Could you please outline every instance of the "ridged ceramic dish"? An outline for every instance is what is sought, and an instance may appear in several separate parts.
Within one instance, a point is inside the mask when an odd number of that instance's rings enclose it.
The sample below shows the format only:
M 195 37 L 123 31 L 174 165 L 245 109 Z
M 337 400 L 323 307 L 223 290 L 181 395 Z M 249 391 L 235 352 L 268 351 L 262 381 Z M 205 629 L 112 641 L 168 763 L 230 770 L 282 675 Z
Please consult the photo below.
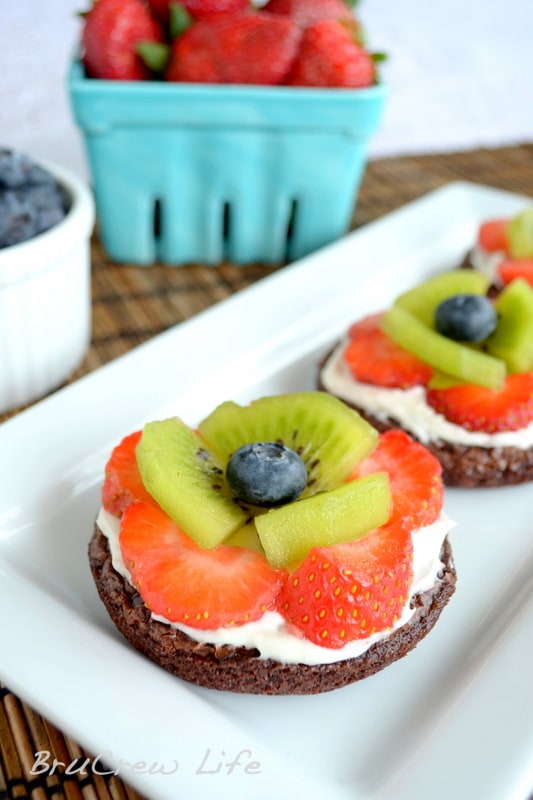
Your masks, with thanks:
M 90 258 L 89 241 L 94 222 L 94 203 L 89 188 L 71 172 L 52 164 L 39 162 L 41 166 L 53 174 L 66 191 L 70 199 L 70 207 L 64 219 L 52 228 L 26 241 L 0 250 L 0 413 L 30 403 L 60 385 L 80 363 L 90 341 Z

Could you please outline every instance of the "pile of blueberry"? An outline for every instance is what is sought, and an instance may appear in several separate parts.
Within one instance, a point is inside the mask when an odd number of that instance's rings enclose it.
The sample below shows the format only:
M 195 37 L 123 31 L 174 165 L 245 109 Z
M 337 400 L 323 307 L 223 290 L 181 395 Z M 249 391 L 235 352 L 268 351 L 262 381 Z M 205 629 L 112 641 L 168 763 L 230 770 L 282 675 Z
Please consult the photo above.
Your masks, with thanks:
M 0 148 L 0 248 L 8 247 L 32 238 L 59 223 L 68 211 L 69 197 L 63 188 L 50 173 L 43 169 L 24 154 L 5 148 Z

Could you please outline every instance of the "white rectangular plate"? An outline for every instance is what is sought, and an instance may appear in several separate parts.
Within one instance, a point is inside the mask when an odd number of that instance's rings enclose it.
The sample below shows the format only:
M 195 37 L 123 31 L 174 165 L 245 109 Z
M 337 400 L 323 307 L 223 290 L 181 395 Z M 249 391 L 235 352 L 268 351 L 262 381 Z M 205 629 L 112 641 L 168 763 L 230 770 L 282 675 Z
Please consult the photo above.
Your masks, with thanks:
M 66 388 L 0 426 L 0 680 L 96 755 L 88 770 L 101 771 L 103 762 L 153 800 L 252 798 L 356 800 L 443 800 L 452 795 L 497 800 L 523 800 L 533 787 L 533 695 L 530 687 L 533 658 L 533 570 L 532 485 L 477 491 L 446 490 L 446 510 L 457 523 L 452 538 L 459 578 L 457 591 L 434 631 L 406 658 L 366 681 L 326 695 L 303 697 L 252 697 L 203 690 L 175 679 L 134 652 L 115 631 L 97 597 L 88 569 L 86 550 L 97 510 L 104 462 L 116 441 L 148 420 L 176 412 L 192 424 L 225 398 L 243 401 L 265 394 L 313 388 L 317 361 L 353 319 L 386 306 L 395 295 L 431 273 L 457 265 L 473 241 L 479 219 L 516 213 L 532 200 L 479 186 L 457 182 L 434 192 L 247 289 Z M 43 761 L 34 770 L 46 771 Z

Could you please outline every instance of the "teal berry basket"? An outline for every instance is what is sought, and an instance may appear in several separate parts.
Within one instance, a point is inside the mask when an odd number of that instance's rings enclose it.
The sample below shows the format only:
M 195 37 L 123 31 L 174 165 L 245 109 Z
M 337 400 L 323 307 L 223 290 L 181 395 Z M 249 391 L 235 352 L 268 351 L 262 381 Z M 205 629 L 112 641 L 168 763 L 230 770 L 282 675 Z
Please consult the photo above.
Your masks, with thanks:
M 160 262 L 175 266 L 196 262 L 214 265 L 226 260 L 239 264 L 253 263 L 279 264 L 295 260 L 341 237 L 348 229 L 366 164 L 368 145 L 381 120 L 386 93 L 383 85 L 355 90 L 105 81 L 86 78 L 80 61 L 74 61 L 69 69 L 68 88 L 74 117 L 83 134 L 94 189 L 100 237 L 107 254 L 113 261 L 144 265 Z

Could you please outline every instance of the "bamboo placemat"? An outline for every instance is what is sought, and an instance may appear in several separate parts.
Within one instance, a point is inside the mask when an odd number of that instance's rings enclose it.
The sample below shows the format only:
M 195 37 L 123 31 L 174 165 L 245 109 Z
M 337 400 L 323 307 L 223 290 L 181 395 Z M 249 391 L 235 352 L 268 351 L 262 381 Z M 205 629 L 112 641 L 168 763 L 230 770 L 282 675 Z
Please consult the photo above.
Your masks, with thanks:
M 227 263 L 215 268 L 198 264 L 174 269 L 160 265 L 144 268 L 114 264 L 105 256 L 95 235 L 92 244 L 93 337 L 90 349 L 82 365 L 72 377 L 73 381 L 126 352 L 157 334 L 273 273 L 273 268 L 259 265 L 240 267 Z M 17 798 L 73 800 L 141 800 L 141 796 L 116 776 L 95 775 L 90 766 L 93 756 L 27 705 L 0 683 L 0 800 Z M 501 149 L 375 160 L 369 164 L 361 188 L 351 228 L 357 228 L 451 181 L 462 180 L 474 182 L 528 195 L 533 194 L 533 144 L 529 143 Z M 49 764 L 55 759 L 70 767 L 35 774 L 31 771 L 39 751 L 49 753 Z M 0 422 L 12 416 L 14 412 L 0 417 Z M 77 771 L 85 763 L 85 774 Z

